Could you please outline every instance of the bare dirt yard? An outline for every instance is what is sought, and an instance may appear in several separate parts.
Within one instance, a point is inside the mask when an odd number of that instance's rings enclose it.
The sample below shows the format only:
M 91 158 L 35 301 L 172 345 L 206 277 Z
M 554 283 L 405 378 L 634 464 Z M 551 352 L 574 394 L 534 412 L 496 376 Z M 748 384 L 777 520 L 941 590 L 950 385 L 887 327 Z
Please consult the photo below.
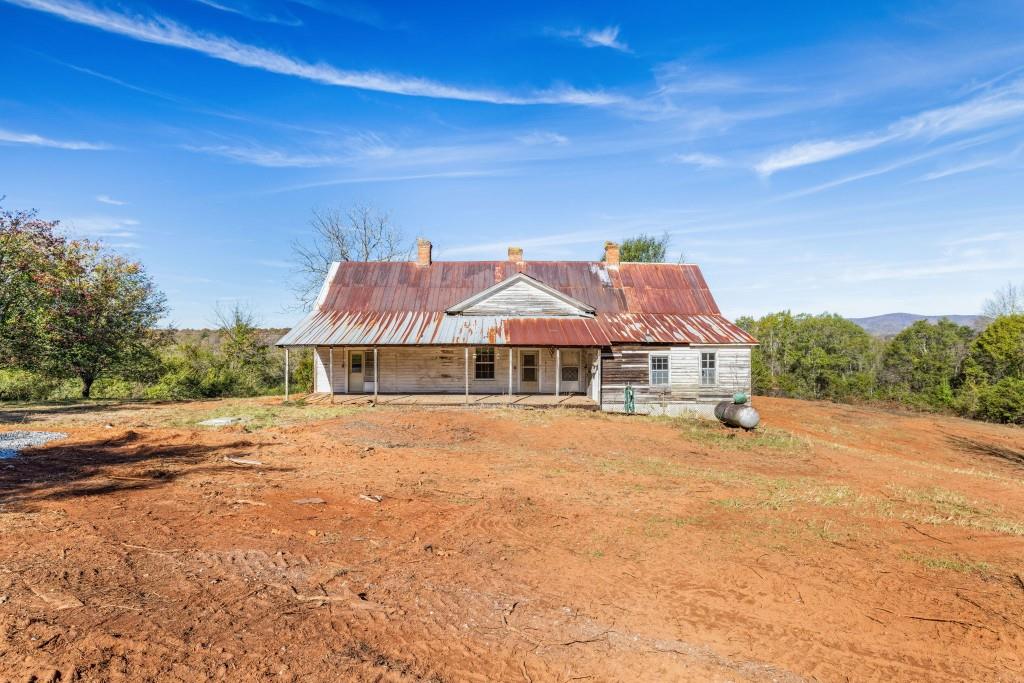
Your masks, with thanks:
M 565 410 L 447 409 L 282 405 L 279 398 L 161 405 L 0 406 L 0 429 L 63 431 L 70 436 L 0 462 L 0 681 L 212 680 L 495 681 L 1020 681 L 1024 674 L 1024 430 L 939 417 L 806 402 L 759 399 L 764 428 L 748 435 L 709 422 L 618 416 Z M 235 415 L 244 420 L 225 427 L 199 427 L 200 420 Z

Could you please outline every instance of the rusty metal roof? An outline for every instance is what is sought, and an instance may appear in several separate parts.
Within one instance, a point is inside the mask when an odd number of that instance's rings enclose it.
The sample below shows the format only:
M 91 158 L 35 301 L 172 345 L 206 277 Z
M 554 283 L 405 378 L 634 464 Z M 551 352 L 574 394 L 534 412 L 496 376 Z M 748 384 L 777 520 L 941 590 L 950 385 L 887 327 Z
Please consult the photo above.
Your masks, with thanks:
M 605 346 L 613 343 L 756 344 L 756 340 L 722 316 L 697 265 L 623 263 L 617 267 L 595 262 L 536 262 L 478 261 L 474 262 L 436 262 L 426 267 L 406 262 L 348 262 L 339 264 L 323 291 L 317 307 L 282 338 L 277 345 L 472 345 Z M 445 314 L 446 309 L 518 273 L 523 273 L 595 308 L 596 317 L 551 317 L 469 316 Z

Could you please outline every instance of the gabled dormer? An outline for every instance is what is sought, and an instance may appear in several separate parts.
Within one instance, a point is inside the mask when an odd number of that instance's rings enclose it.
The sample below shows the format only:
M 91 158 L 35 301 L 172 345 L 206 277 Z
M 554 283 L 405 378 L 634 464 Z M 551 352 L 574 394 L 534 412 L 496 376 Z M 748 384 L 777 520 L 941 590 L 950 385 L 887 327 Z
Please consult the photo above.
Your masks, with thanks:
M 518 273 L 450 307 L 446 312 L 451 315 L 486 315 L 508 317 L 594 317 L 595 309 L 588 304 L 573 298 L 542 282 L 523 273 Z

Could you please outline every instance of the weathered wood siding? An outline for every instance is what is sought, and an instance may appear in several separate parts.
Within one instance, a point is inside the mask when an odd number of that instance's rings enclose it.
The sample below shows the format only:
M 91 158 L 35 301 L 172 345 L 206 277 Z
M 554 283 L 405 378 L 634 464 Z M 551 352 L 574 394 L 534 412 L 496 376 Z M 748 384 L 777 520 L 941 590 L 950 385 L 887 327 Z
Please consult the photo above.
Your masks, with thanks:
M 471 315 L 510 315 L 528 317 L 579 315 L 580 311 L 575 307 L 525 282 L 518 282 L 465 309 L 464 313 Z
M 730 397 L 738 391 L 750 392 L 750 347 L 715 347 L 711 346 L 691 347 L 615 346 L 602 353 L 601 403 L 607 410 L 623 410 L 626 383 L 633 384 L 637 412 L 680 412 L 688 406 L 702 406 L 698 412 L 708 412 L 707 407 Z M 669 355 L 669 385 L 650 385 L 650 357 L 652 353 Z M 717 353 L 717 376 L 714 385 L 706 386 L 700 385 L 700 354 L 703 350 Z

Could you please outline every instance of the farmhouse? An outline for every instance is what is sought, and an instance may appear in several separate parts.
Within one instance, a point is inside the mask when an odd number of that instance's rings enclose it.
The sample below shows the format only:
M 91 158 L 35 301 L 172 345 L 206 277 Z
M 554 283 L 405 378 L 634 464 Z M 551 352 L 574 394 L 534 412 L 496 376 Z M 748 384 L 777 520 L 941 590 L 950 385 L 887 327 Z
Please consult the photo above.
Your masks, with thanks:
M 513 402 L 548 395 L 555 404 L 567 397 L 609 411 L 624 411 L 628 386 L 632 388 L 637 412 L 675 414 L 687 411 L 709 414 L 716 402 L 750 388 L 750 353 L 757 340 L 722 316 L 697 265 L 619 262 L 619 245 L 608 242 L 603 262 L 526 261 L 520 248 L 509 248 L 507 261 L 433 262 L 430 242 L 420 239 L 416 262 L 340 262 L 331 266 L 313 310 L 278 342 L 279 347 L 314 347 L 314 391 L 329 394 L 462 395 L 467 402 Z

